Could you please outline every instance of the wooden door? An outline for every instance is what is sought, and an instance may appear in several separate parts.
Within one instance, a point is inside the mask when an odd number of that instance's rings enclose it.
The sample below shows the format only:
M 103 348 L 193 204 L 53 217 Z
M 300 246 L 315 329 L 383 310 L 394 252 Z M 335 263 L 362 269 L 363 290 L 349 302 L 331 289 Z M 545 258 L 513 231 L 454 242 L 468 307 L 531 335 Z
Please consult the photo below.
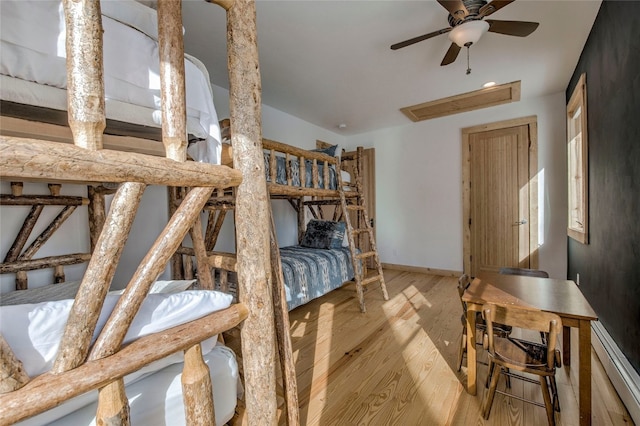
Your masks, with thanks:
M 468 192 L 467 221 L 469 242 L 468 247 L 468 263 L 465 258 L 465 270 L 474 276 L 481 272 L 496 272 L 502 267 L 537 268 L 537 199 L 536 176 L 531 170 L 532 158 L 531 127 L 530 122 L 514 126 L 470 132 L 466 138 L 468 154 L 467 186 Z

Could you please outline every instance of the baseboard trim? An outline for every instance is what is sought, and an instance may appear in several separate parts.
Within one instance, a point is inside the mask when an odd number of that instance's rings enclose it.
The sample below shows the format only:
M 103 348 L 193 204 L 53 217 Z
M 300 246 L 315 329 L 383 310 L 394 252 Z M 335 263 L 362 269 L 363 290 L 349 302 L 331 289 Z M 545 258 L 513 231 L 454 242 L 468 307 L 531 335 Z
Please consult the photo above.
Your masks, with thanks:
M 593 334 L 592 345 L 616 391 L 630 414 L 635 424 L 640 424 L 640 376 L 631 365 L 619 348 L 613 339 L 600 322 L 594 322 L 592 325 Z
M 384 268 L 402 271 L 424 273 L 428 274 L 444 276 L 458 277 L 463 273 L 460 271 L 456 271 L 440 269 L 436 269 L 427 267 L 420 267 L 405 265 L 394 264 L 386 263 L 381 263 L 382 267 Z

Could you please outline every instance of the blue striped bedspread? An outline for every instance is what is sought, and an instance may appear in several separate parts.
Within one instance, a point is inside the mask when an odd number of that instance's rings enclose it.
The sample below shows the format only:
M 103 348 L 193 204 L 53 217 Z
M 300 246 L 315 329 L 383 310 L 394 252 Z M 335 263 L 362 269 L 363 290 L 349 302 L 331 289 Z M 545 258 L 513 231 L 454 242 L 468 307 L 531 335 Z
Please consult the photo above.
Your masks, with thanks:
M 281 247 L 280 252 L 285 285 L 287 303 L 289 311 L 325 294 L 341 286 L 354 277 L 354 273 L 349 248 L 345 247 L 333 249 L 320 249 L 297 246 Z

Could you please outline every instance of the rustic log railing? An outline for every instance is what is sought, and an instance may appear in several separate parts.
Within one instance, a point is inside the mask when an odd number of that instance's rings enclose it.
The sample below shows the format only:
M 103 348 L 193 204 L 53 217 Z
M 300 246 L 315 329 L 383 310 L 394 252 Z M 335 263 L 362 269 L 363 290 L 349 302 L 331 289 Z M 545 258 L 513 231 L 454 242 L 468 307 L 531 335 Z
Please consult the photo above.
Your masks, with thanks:
M 28 287 L 27 271 L 49 268 L 54 268 L 54 283 L 60 283 L 65 281 L 64 266 L 87 262 L 90 257 L 90 253 L 79 253 L 59 255 L 36 259 L 33 258 L 39 250 L 75 211 L 77 207 L 89 204 L 89 198 L 74 196 L 60 196 L 60 184 L 49 184 L 50 195 L 23 195 L 23 182 L 11 182 L 11 194 L 0 194 L 0 206 L 32 206 L 25 219 L 3 261 L 0 265 L 0 274 L 16 273 L 16 290 L 22 290 Z M 57 216 L 51 220 L 43 232 L 25 249 L 25 245 L 34 230 L 43 210 L 46 206 L 63 207 Z
M 39 413 L 83 392 L 99 388 L 97 424 L 129 424 L 129 411 L 122 377 L 153 361 L 180 350 L 185 350 L 183 386 L 187 424 L 212 424 L 214 416 L 210 378 L 200 352 L 199 341 L 244 322 L 242 336 L 247 419 L 250 424 L 276 424 L 274 315 L 271 300 L 273 288 L 269 254 L 269 214 L 261 146 L 260 79 L 256 41 L 255 5 L 252 0 L 233 1 L 227 0 L 215 1 L 227 10 L 230 87 L 230 109 L 233 120 L 233 168 L 186 161 L 186 118 L 184 102 L 184 67 L 180 0 L 158 0 L 158 20 L 163 120 L 162 134 L 167 158 L 154 158 L 144 154 L 104 150 L 102 133 L 105 125 L 101 19 L 99 0 L 64 0 L 67 44 L 67 87 L 69 124 L 75 145 L 0 135 L 0 177 L 13 181 L 95 183 L 110 182 L 120 184 L 106 216 L 99 210 L 104 204 L 104 191 L 89 189 L 92 208 L 90 214 L 99 224 L 92 227 L 90 234 L 93 253 L 75 299 L 54 366 L 50 372 L 31 379 L 19 374 L 19 362 L 2 339 L 0 414 L 0 423 L 11 423 Z M 123 337 L 154 280 L 189 231 L 200 229 L 199 215 L 214 189 L 238 186 L 235 198 L 238 258 L 236 264 L 239 281 L 239 303 L 228 309 L 164 332 L 146 336 L 122 348 Z M 89 343 L 144 190 L 150 184 L 192 188 L 181 203 L 132 278 L 93 347 Z M 202 261 L 206 243 L 192 231 L 196 254 Z M 204 277 L 204 286 L 209 288 L 211 279 Z

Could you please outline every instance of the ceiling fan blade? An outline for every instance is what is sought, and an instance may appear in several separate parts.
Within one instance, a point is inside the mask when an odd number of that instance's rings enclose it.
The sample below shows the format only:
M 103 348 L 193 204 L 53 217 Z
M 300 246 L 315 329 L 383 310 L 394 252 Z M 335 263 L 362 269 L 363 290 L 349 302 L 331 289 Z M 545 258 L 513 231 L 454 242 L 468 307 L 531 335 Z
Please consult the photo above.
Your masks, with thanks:
M 488 31 L 501 34 L 523 37 L 526 37 L 536 30 L 539 25 L 537 22 L 517 21 L 488 20 L 485 20 L 490 26 Z
M 448 11 L 454 18 L 462 20 L 469 15 L 468 11 L 462 0 L 437 0 L 444 8 L 448 10 Z
M 450 47 L 446 53 L 441 63 L 441 66 L 444 66 L 454 62 L 456 59 L 461 49 L 457 44 L 453 43 L 452 43 Z
M 395 50 L 411 45 L 430 38 L 443 34 L 450 32 L 452 28 L 448 27 L 450 28 L 445 28 L 423 35 L 406 40 L 395 44 L 391 45 L 391 50 Z
M 479 16 L 482 17 L 488 16 L 507 5 L 511 3 L 516 0 L 495 0 L 487 4 L 486 4 L 479 9 Z

